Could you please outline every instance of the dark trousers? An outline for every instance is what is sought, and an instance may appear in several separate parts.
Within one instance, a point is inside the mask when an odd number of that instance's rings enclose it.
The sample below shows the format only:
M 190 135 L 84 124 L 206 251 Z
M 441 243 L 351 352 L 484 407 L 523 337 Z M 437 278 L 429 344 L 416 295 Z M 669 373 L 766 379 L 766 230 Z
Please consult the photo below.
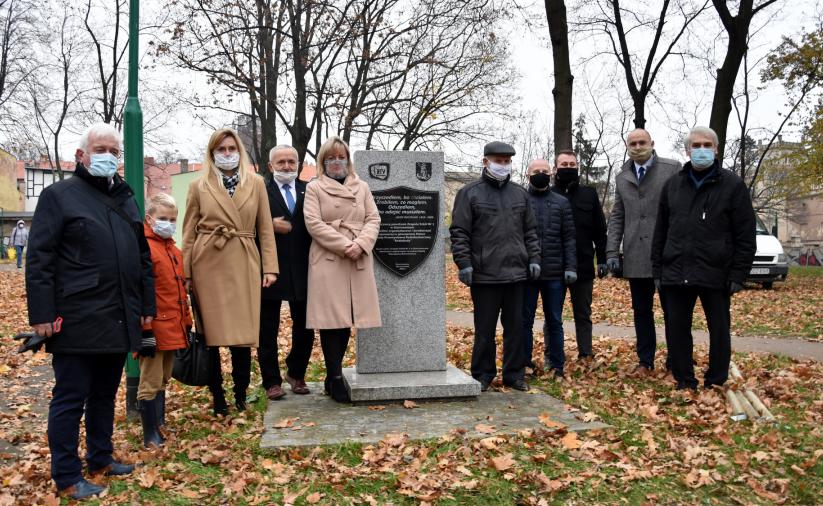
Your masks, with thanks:
M 326 369 L 326 377 L 324 381 L 324 385 L 325 391 L 331 394 L 335 394 L 332 388 L 333 382 L 336 389 L 342 386 L 342 362 L 346 352 L 350 338 L 351 332 L 351 328 L 342 328 L 340 329 L 320 329 L 320 336 L 321 345 Z
M 704 377 L 704 385 L 722 385 L 728 378 L 729 363 L 731 355 L 730 316 L 730 296 L 726 290 L 678 286 L 665 286 L 663 290 L 666 294 L 666 309 L 668 313 L 670 335 L 669 342 L 673 376 L 680 387 L 696 387 L 698 383 L 695 377 L 692 358 L 693 344 L 691 329 L 693 314 L 696 301 L 699 296 L 706 317 L 710 338 L 709 365 Z
M 541 298 L 545 321 L 543 329 L 545 349 L 545 362 L 547 366 L 562 372 L 564 368 L 565 358 L 562 316 L 563 304 L 565 296 L 565 288 L 562 280 L 540 280 L 525 283 L 524 290 L 523 313 L 523 335 L 525 364 L 535 368 L 532 361 L 533 351 L 533 328 L 537 304 L 538 294 Z
M 503 382 L 508 385 L 524 378 L 525 357 L 523 351 L 522 324 L 524 282 L 502 284 L 472 284 L 471 295 L 474 307 L 474 316 L 475 336 L 471 362 L 472 377 L 482 382 L 491 382 L 497 374 L 496 361 L 496 345 L 495 338 L 498 315 L 503 327 Z
M 22 268 L 23 256 L 24 246 L 18 245 L 16 245 L 15 248 L 16 254 L 17 268 Z
M 48 441 L 51 454 L 51 475 L 58 489 L 69 487 L 82 479 L 82 465 L 78 452 L 80 418 L 85 411 L 86 445 L 87 449 L 86 460 L 90 470 L 102 469 L 113 462 L 112 440 L 116 394 L 119 386 L 126 357 L 125 353 L 88 355 L 54 354 L 52 359 L 55 381 L 48 412 Z
M 578 280 L 574 283 L 568 286 L 573 313 L 579 357 L 588 356 L 593 355 L 592 346 L 592 331 L 591 310 L 593 287 L 593 279 L 587 280 Z
M 235 398 L 245 400 L 246 396 L 246 391 L 250 383 L 251 363 L 251 347 L 239 347 L 229 346 L 231 356 L 233 388 Z M 220 347 L 209 347 L 210 371 L 210 379 L 209 388 L 215 397 L 224 397 L 222 369 L 220 359 Z
M 278 341 L 281 301 L 262 299 L 261 304 L 261 312 L 258 357 L 264 390 L 273 386 L 282 384 L 278 353 Z M 307 367 L 310 360 L 314 339 L 314 331 L 306 328 L 306 301 L 288 301 L 292 322 L 292 331 L 291 348 L 286 360 L 287 372 L 289 376 L 295 379 L 304 379 Z
M 653 309 L 655 288 L 654 280 L 650 278 L 629 278 L 629 282 L 634 318 L 634 323 L 637 339 L 637 352 L 639 364 L 643 365 L 651 369 L 654 369 L 654 358 L 656 350 L 656 332 Z M 664 313 L 664 321 L 669 321 L 666 312 L 666 303 L 665 290 L 661 290 L 659 295 Z M 667 350 L 670 348 L 668 328 L 666 334 Z M 667 351 L 666 367 L 670 370 L 671 366 Z

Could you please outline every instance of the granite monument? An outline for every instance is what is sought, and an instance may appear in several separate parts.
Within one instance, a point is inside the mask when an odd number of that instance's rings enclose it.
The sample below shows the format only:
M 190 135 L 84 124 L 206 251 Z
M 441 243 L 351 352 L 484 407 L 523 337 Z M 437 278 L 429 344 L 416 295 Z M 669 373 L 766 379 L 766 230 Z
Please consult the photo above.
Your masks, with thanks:
M 362 403 L 409 399 L 471 398 L 480 394 L 480 385 L 474 379 L 446 362 L 445 304 L 445 247 L 443 154 L 438 152 L 380 151 L 359 151 L 354 153 L 354 163 L 359 176 L 369 184 L 381 217 L 381 230 L 374 248 L 375 272 L 383 324 L 380 328 L 358 330 L 356 366 L 342 371 L 353 403 Z

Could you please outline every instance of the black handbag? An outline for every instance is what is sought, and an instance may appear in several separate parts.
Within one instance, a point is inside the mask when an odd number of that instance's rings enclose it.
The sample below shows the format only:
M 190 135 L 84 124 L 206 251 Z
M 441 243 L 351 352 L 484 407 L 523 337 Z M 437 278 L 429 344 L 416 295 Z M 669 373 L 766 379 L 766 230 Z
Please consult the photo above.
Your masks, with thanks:
M 210 372 L 209 352 L 206 344 L 205 335 L 201 332 L 202 326 L 195 296 L 191 292 L 192 307 L 196 331 L 189 331 L 187 338 L 188 344 L 187 348 L 176 350 L 172 372 L 173 378 L 187 385 L 194 386 L 205 386 L 209 384 Z

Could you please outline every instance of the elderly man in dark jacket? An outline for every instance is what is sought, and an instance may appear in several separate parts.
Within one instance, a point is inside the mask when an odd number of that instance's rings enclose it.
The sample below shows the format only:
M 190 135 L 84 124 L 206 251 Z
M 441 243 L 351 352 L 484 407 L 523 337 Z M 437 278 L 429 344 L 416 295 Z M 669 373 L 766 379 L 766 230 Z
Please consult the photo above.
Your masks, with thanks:
M 499 315 L 503 328 L 503 384 L 512 388 L 525 391 L 529 389 L 524 377 L 524 361 L 522 331 L 523 284 L 528 278 L 537 279 L 540 274 L 540 247 L 536 230 L 536 223 L 526 189 L 511 182 L 511 158 L 516 152 L 510 145 L 500 142 L 491 142 L 484 147 L 483 170 L 481 178 L 464 186 L 456 195 L 450 229 L 453 258 L 459 270 L 459 280 L 470 287 L 474 308 L 475 337 L 471 368 L 472 376 L 481 383 L 481 390 L 486 391 L 497 374 L 495 336 L 496 326 Z
M 690 160 L 679 173 L 665 184 L 661 197 L 652 250 L 652 263 L 655 282 L 666 294 L 666 304 L 672 372 L 679 389 L 697 387 L 692 360 L 693 345 L 691 333 L 692 318 L 696 299 L 700 298 L 710 333 L 709 364 L 704 376 L 704 386 L 721 385 L 727 380 L 731 350 L 730 323 L 730 297 L 742 289 L 756 252 L 755 217 L 747 186 L 736 174 L 722 168 L 716 157 L 718 139 L 714 131 L 706 127 L 696 127 L 687 136 L 685 144 Z
M 539 279 L 526 282 L 524 293 L 523 328 L 525 355 L 528 367 L 535 369 L 535 365 L 532 361 L 533 343 L 533 328 L 538 297 L 542 299 L 545 321 L 544 325 L 545 363 L 554 373 L 556 377 L 563 377 L 565 360 L 562 312 L 565 295 L 565 284 L 573 284 L 577 278 L 576 240 L 571 205 L 567 199 L 550 190 L 550 164 L 545 160 L 533 160 L 528 167 L 529 183 L 529 200 L 537 220 L 537 232 L 541 248 L 541 266 Z
M 292 324 L 292 347 L 286 359 L 287 371 L 284 378 L 290 385 L 293 393 L 303 395 L 310 393 L 305 381 L 305 374 L 311 355 L 314 339 L 314 331 L 306 328 L 306 309 L 309 248 L 312 240 L 306 228 L 303 207 L 306 184 L 298 179 L 298 153 L 292 146 L 282 145 L 271 149 L 269 167 L 273 175 L 266 185 L 273 222 L 278 257 L 281 267 L 280 277 L 272 286 L 262 289 L 261 304 L 261 319 L 258 354 L 263 386 L 270 400 L 281 399 L 286 393 L 281 387 L 283 378 L 280 373 L 277 342 L 282 301 L 288 301 Z
M 626 142 L 629 159 L 615 178 L 615 199 L 609 222 L 606 251 L 608 268 L 614 273 L 622 272 L 622 276 L 629 280 L 637 343 L 638 364 L 633 372 L 638 375 L 645 375 L 653 370 L 656 347 L 656 334 L 653 307 L 655 287 L 652 277 L 651 258 L 651 248 L 661 191 L 666 181 L 681 169 L 681 164 L 675 160 L 659 157 L 654 150 L 654 143 L 649 133 L 643 129 L 636 129 L 628 134 Z M 621 243 L 624 261 L 621 267 L 620 257 Z M 661 305 L 665 297 L 661 291 Z
M 105 489 L 84 479 L 78 449 L 80 419 L 85 411 L 87 462 L 89 475 L 121 475 L 131 473 L 133 466 L 114 462 L 112 440 L 115 400 L 127 352 L 140 350 L 142 325 L 150 323 L 155 312 L 154 284 L 150 253 L 143 231 L 142 219 L 130 188 L 117 173 L 120 144 L 120 135 L 110 124 L 97 124 L 87 130 L 81 140 L 75 176 L 47 187 L 40 195 L 33 218 L 26 269 L 26 279 L 29 319 L 38 335 L 47 337 L 46 350 L 51 353 L 55 380 L 48 416 L 48 438 L 51 455 L 51 474 L 60 494 L 80 499 L 101 493 Z
M 607 273 L 605 247 L 606 249 L 606 226 L 605 219 L 596 190 L 592 187 L 580 185 L 576 153 L 564 150 L 557 153 L 556 160 L 555 185 L 552 190 L 566 197 L 571 202 L 576 239 L 577 269 L 577 281 L 569 286 L 570 296 L 575 324 L 579 359 L 589 360 L 593 357 L 591 309 L 595 269 L 594 264 L 596 251 L 598 277 L 604 277 Z

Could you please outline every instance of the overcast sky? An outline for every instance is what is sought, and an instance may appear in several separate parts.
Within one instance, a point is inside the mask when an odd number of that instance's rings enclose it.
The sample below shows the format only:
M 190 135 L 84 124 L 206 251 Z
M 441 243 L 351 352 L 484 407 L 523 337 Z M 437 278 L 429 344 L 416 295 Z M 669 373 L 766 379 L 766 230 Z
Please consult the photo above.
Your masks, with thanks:
M 494 28 L 496 34 L 509 40 L 514 67 L 519 76 L 512 76 L 512 86 L 519 91 L 520 99 L 511 109 L 534 114 L 534 131 L 550 133 L 553 108 L 551 96 L 552 81 L 552 57 L 542 0 L 526 0 L 518 3 L 526 6 L 526 14 L 516 13 L 509 22 Z M 651 100 L 647 105 L 648 128 L 654 138 L 658 152 L 663 155 L 682 159 L 684 155 L 677 141 L 685 124 L 708 124 L 713 84 L 707 70 L 691 65 L 687 70 L 694 79 L 683 79 L 682 67 L 672 61 L 671 71 L 662 73 L 659 84 L 663 97 L 670 104 L 656 104 Z M 620 95 L 627 96 L 623 76 L 612 79 L 615 69 L 614 57 L 601 57 L 584 65 L 583 60 L 603 46 L 594 40 L 577 38 L 572 45 L 572 71 L 575 76 L 574 115 L 594 112 L 594 95 L 598 107 L 608 115 L 620 109 Z M 819 0 L 781 1 L 784 7 L 770 9 L 768 13 L 762 13 L 757 25 L 762 27 L 754 37 L 750 50 L 751 60 L 759 59 L 778 44 L 782 36 L 796 37 L 799 33 L 813 29 L 821 20 L 821 4 Z M 190 112 L 181 112 L 163 131 L 163 135 L 182 157 L 200 159 L 211 128 Z M 774 129 L 779 124 L 785 98 L 779 85 L 772 85 L 759 92 L 751 113 L 751 125 Z M 169 79 L 187 88 L 200 88 L 206 86 L 204 77 L 173 69 L 160 68 L 141 72 L 141 80 Z M 446 161 L 457 165 L 479 161 L 483 143 L 479 141 L 463 146 L 461 150 L 445 145 Z M 491 119 L 489 123 L 489 137 L 517 141 L 512 137 L 525 126 Z M 144 21 L 166 5 L 162 0 L 142 0 L 141 5 Z M 204 116 L 211 125 L 229 124 L 231 117 L 225 114 L 209 113 Z M 729 139 L 739 136 L 733 112 L 729 122 Z M 719 60 L 724 55 L 723 40 L 699 41 L 709 46 L 717 43 Z M 65 153 L 72 152 L 78 138 L 67 135 Z M 619 124 L 612 124 L 612 136 L 618 140 L 622 129 Z M 712 10 L 703 14 L 710 25 L 717 14 Z M 787 130 L 787 138 L 797 138 L 797 128 Z M 157 147 L 146 146 L 146 155 L 157 154 Z M 659 9 L 657 0 L 649 0 L 655 11 Z M 288 141 L 282 128 L 279 140 Z M 644 53 L 647 48 L 642 42 L 638 46 Z M 353 141 L 353 149 L 360 148 L 357 141 Z

